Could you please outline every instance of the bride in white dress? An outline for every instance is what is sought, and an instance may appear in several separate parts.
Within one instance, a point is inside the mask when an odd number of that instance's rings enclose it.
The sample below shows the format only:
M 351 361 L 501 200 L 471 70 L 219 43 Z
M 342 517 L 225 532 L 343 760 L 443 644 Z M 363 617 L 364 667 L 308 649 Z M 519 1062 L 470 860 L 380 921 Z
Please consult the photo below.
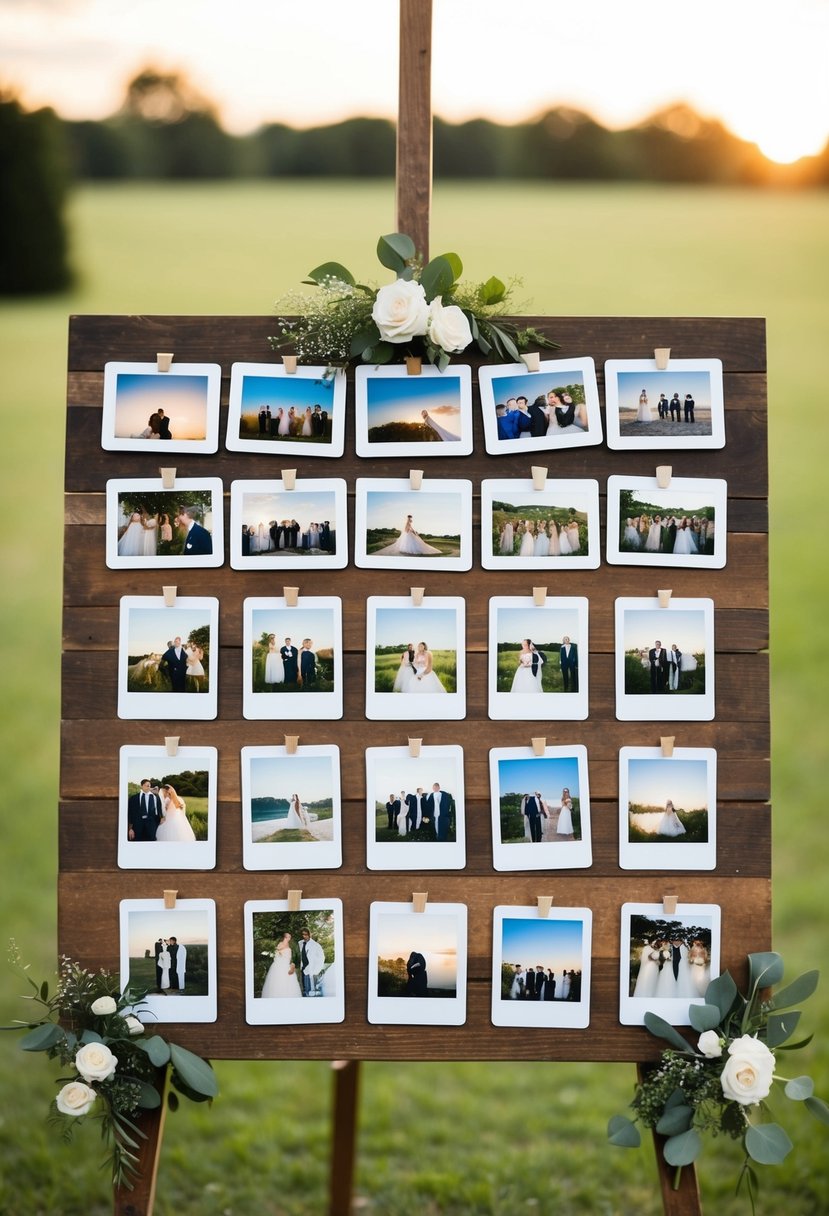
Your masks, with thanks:
M 392 555 L 441 556 L 441 550 L 425 543 L 413 527 L 412 516 L 408 515 L 399 535 L 395 542 L 378 551 L 375 556 Z
M 652 410 L 649 404 L 646 389 L 645 391 L 644 387 L 639 397 L 636 421 L 641 422 L 649 423 L 653 421 L 653 417 Z
M 310 822 L 307 810 L 302 804 L 298 794 L 294 793 L 291 797 L 288 814 L 282 825 L 280 830 L 289 829 L 308 830 L 310 827 Z
M 312 434 L 312 411 L 308 406 L 303 417 L 302 432 L 301 431 L 303 437 L 310 437 Z
M 559 817 L 556 828 L 556 835 L 573 835 L 574 831 L 572 817 L 572 802 L 568 788 L 562 789 L 561 802 L 561 807 Z
M 513 549 L 513 526 L 511 522 L 507 522 L 504 527 L 500 537 L 500 555 L 512 555 Z
M 160 988 L 162 992 L 170 990 L 170 978 L 171 956 L 169 951 L 167 942 L 163 942 L 162 947 L 157 957 L 157 965 L 160 971 Z
M 264 981 L 261 996 L 267 998 L 301 997 L 302 993 L 293 960 L 291 945 L 292 935 L 286 931 L 275 950 L 273 961 L 269 968 Z
M 157 554 L 158 538 L 158 530 L 159 522 L 157 516 L 148 515 L 143 516 L 144 536 L 144 556 L 149 557 L 155 557 Z
M 163 785 L 161 789 L 163 814 L 164 818 L 158 826 L 156 834 L 156 841 L 167 842 L 194 842 L 196 838 L 194 831 L 186 816 L 186 804 L 171 785 Z
M 268 636 L 268 651 L 265 664 L 264 682 L 269 685 L 280 684 L 284 683 L 284 664 L 279 651 L 274 633 Z
M 659 835 L 671 837 L 676 837 L 686 834 L 686 829 L 678 817 L 674 808 L 672 801 L 668 800 L 663 814 L 658 826 L 657 831 Z
M 677 530 L 673 552 L 677 554 L 687 555 L 694 554 L 698 551 L 687 518 L 683 518 L 681 524 Z
M 459 436 L 452 433 L 438 425 L 429 415 L 427 411 L 423 410 L 421 414 L 424 424 L 437 434 L 442 441 L 459 441 Z
M 636 998 L 649 998 L 654 996 L 659 975 L 658 964 L 660 956 L 659 947 L 660 943 L 656 941 L 652 943 L 646 940 L 641 948 L 639 958 L 639 970 L 632 995 Z
M 532 644 L 531 639 L 522 639 L 521 650 L 518 657 L 518 665 L 512 681 L 510 692 L 515 693 L 541 693 L 541 666 L 543 661 L 540 655 L 535 655 Z M 538 665 L 537 674 L 532 673 L 533 657 L 538 658 Z
M 524 521 L 520 547 L 518 557 L 528 557 L 534 555 L 535 543 L 532 529 L 532 525 L 530 521 Z
M 447 693 L 437 674 L 433 670 L 432 654 L 428 649 L 425 642 L 420 642 L 417 647 L 414 662 L 414 677 L 410 680 L 403 691 L 414 694 Z
M 277 428 L 278 435 L 283 437 L 290 434 L 290 415 L 280 408 L 279 415 L 280 415 Z
M 402 692 L 409 691 L 408 686 L 415 677 L 414 665 L 415 653 L 414 645 L 410 642 L 407 648 L 401 656 L 398 671 L 395 677 L 393 688 L 393 692 Z
M 636 551 L 640 548 L 640 539 L 638 529 L 634 524 L 632 518 L 627 517 L 623 537 L 623 543 Z
M 145 542 L 144 538 L 145 528 L 141 513 L 136 511 L 131 514 L 129 522 L 118 541 L 117 549 L 118 555 L 132 557 L 145 555 Z

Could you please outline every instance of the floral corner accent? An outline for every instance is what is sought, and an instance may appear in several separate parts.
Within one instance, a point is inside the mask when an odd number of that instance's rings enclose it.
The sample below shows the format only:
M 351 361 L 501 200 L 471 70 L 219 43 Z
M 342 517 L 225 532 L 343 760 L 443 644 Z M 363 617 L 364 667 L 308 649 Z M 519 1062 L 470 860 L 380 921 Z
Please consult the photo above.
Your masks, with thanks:
M 120 993 L 117 980 L 105 971 L 93 973 L 66 958 L 62 958 L 56 991 L 51 995 L 48 982 L 38 985 L 27 973 L 14 942 L 9 952 L 12 965 L 33 990 L 22 998 L 32 1002 L 40 1015 L 2 1029 L 28 1031 L 18 1045 L 27 1052 L 42 1052 L 73 1072 L 57 1081 L 61 1087 L 53 1102 L 52 1120 L 61 1124 L 65 1140 L 69 1138 L 87 1115 L 99 1120 L 113 1185 L 130 1187 L 138 1174 L 138 1142 L 147 1137 L 136 1121 L 141 1112 L 160 1107 L 164 1095 L 171 1110 L 179 1104 L 171 1088 L 192 1101 L 210 1101 L 218 1092 L 217 1079 L 208 1061 L 148 1030 L 132 1010 L 140 1009 L 145 993 L 128 990 Z M 157 1081 L 159 1068 L 166 1070 L 163 1097 Z
M 638 1086 L 631 1104 L 636 1118 L 616 1115 L 608 1123 L 609 1142 L 621 1147 L 638 1147 L 642 1140 L 636 1122 L 666 1137 L 662 1155 L 677 1171 L 695 1160 L 703 1148 L 702 1133 L 723 1134 L 742 1140 L 745 1155 L 736 1190 L 746 1189 L 753 1213 L 760 1185 L 754 1164 L 770 1165 L 782 1162 L 794 1146 L 783 1127 L 767 1119 L 767 1099 L 777 1082 L 788 1099 L 802 1102 L 819 1121 L 829 1125 L 829 1106 L 814 1094 L 814 1084 L 807 1075 L 787 1078 L 779 1074 L 776 1053 L 806 1047 L 812 1037 L 789 1043 L 801 1016 L 794 1006 L 809 998 L 818 984 L 819 972 L 809 971 L 772 995 L 767 991 L 783 979 L 784 965 L 780 955 L 770 952 L 749 955 L 749 995 L 742 996 L 728 971 L 709 983 L 703 1003 L 689 1005 L 689 1023 L 699 1034 L 695 1048 L 661 1017 L 647 1012 L 644 1023 L 651 1033 L 671 1044 Z
M 274 349 L 292 346 L 302 363 L 323 363 L 330 368 L 358 363 L 385 364 L 411 356 L 424 357 L 442 372 L 453 356 L 473 345 L 485 356 L 515 362 L 530 346 L 552 348 L 558 345 L 533 328 L 520 329 L 506 319 L 517 279 L 507 285 L 495 276 L 480 284 L 460 284 L 463 265 L 457 253 L 440 254 L 424 264 L 411 237 L 399 232 L 380 237 L 376 251 L 381 264 L 396 273 L 396 281 L 377 288 L 357 282 L 352 273 L 339 262 L 326 262 L 310 272 L 305 283 L 316 291 L 288 293 L 280 302 L 281 307 L 297 316 L 278 316 L 280 333 L 268 339 Z

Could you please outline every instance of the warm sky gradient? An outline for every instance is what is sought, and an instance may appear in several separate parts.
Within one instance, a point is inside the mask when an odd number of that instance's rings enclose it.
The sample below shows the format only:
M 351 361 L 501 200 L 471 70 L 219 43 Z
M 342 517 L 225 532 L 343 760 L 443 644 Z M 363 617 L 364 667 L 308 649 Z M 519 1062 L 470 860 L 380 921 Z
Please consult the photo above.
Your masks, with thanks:
M 313 802 L 332 797 L 333 788 L 332 757 L 322 755 L 310 756 L 295 755 L 278 757 L 253 757 L 250 761 L 250 790 L 252 798 L 268 797 L 290 798 L 293 793 L 298 793 L 303 804 Z
M 423 424 L 422 411 L 427 410 L 430 416 L 444 429 L 455 435 L 460 436 L 460 377 L 448 370 L 441 377 L 369 377 L 366 381 L 367 420 L 369 428 L 394 422 Z
M 700 0 L 692 7 L 649 0 L 582 0 L 578 3 L 482 0 L 434 0 L 432 71 L 434 112 L 454 122 L 481 115 L 505 122 L 519 121 L 560 104 L 585 109 L 610 126 L 626 126 L 667 105 L 686 100 L 704 115 L 722 118 L 738 135 L 758 142 L 767 155 L 785 160 L 820 150 L 829 135 L 829 74 L 826 70 L 829 6 L 822 0 Z M 395 116 L 397 101 L 398 5 L 388 0 L 360 0 L 359 6 L 330 0 L 301 5 L 253 0 L 175 0 L 0 0 L 0 77 L 32 104 L 52 104 L 70 118 L 102 117 L 119 107 L 127 80 L 148 63 L 188 73 L 197 87 L 218 104 L 224 123 L 240 132 L 270 120 L 309 126 L 356 114 Z
M 130 958 L 140 958 L 148 948 L 152 954 L 155 941 L 160 937 L 167 939 L 174 935 L 179 942 L 186 945 L 205 944 L 208 940 L 208 913 L 204 910 L 177 909 L 149 911 L 130 911 L 127 932 Z
M 402 491 L 369 491 L 367 495 L 366 523 L 368 529 L 404 529 L 407 514 L 412 514 L 412 525 L 418 533 L 434 535 L 457 534 L 460 530 L 461 497 L 459 493 L 450 492 L 426 493 L 406 490 Z
M 141 434 L 148 424 L 151 414 L 161 408 L 169 420 L 172 437 L 177 440 L 202 440 L 206 437 L 208 381 L 207 376 L 173 375 L 163 376 L 128 373 L 119 373 L 117 377 L 117 389 L 115 419 L 115 434 L 117 438 L 127 438 Z
M 549 918 L 505 919 L 502 923 L 502 963 L 536 967 L 540 965 L 558 973 L 563 970 L 581 970 L 583 965 L 583 922 L 579 920 L 556 919 L 554 912 Z
M 185 645 L 190 632 L 210 624 L 211 618 L 210 610 L 205 608 L 194 608 L 163 607 L 155 609 L 131 608 L 129 618 L 128 655 L 141 656 L 166 650 L 168 641 L 174 641 L 178 635 Z
M 568 787 L 572 798 L 579 798 L 578 763 L 576 756 L 560 757 L 535 757 L 523 759 L 503 759 L 498 761 L 499 796 L 511 793 L 527 794 L 539 790 L 545 802 L 555 807 L 560 806 L 562 789 Z
M 393 959 L 400 957 L 405 961 L 413 950 L 423 954 L 426 961 L 429 988 L 455 988 L 457 979 L 458 920 L 454 915 L 380 913 L 377 918 L 376 946 L 378 958 Z
M 241 513 L 243 524 L 256 527 L 261 522 L 268 524 L 270 520 L 296 519 L 304 530 L 312 522 L 320 523 L 327 520 L 332 528 L 336 528 L 335 495 L 333 491 L 279 491 L 260 493 L 243 493 Z
M 628 802 L 648 806 L 664 806 L 668 798 L 677 806 L 687 810 L 692 809 L 707 808 L 707 782 L 708 766 L 705 760 L 686 760 L 671 758 L 631 758 L 628 767 Z

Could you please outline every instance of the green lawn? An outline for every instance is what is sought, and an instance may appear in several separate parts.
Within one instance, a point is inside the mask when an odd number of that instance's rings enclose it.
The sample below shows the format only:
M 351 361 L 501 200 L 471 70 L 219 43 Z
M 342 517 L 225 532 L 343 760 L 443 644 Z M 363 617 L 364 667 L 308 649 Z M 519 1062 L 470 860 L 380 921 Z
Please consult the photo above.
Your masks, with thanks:
M 435 189 L 432 250 L 458 249 L 473 280 L 522 272 L 521 306 L 549 315 L 766 315 L 769 323 L 775 847 L 775 940 L 793 974 L 823 962 L 829 917 L 824 900 L 829 838 L 824 826 L 828 626 L 823 498 L 827 425 L 823 361 L 828 324 L 829 194 L 756 193 L 691 187 L 494 185 L 474 182 Z M 381 278 L 372 253 L 378 234 L 393 229 L 393 185 L 328 183 L 102 187 L 79 191 L 73 206 L 75 258 L 82 275 L 77 290 L 61 299 L 0 304 L 5 424 L 0 457 L 4 495 L 0 637 L 5 693 L 3 715 L 4 881 L 0 886 L 0 917 L 41 976 L 54 967 L 57 767 L 59 706 L 61 485 L 67 313 L 267 313 L 279 295 L 325 259 L 340 260 L 362 278 Z M 376 1216 L 486 1216 L 656 1213 L 661 1210 L 650 1155 L 606 1148 L 606 1117 L 624 1108 L 633 1087 L 631 1066 L 372 1064 L 364 1069 L 358 1193 Z M 222 1096 L 215 1108 L 184 1110 L 171 1119 L 160 1175 L 157 1214 L 312 1216 L 324 1209 L 329 1103 L 326 1064 L 218 1063 Z M 43 1117 L 54 1088 L 42 1062 L 20 1057 L 10 1036 L 0 1055 L 0 1210 L 8 1216 L 102 1216 L 111 1209 L 94 1132 L 66 1150 Z M 785 1166 L 763 1171 L 763 1211 L 809 1216 L 829 1210 L 825 1132 L 800 1108 L 775 1109 L 798 1144 Z M 730 1196 L 738 1153 L 719 1141 L 700 1171 L 706 1211 L 726 1216 L 747 1211 Z M 794 1060 L 829 1097 L 829 1002 L 823 989 L 805 1010 L 803 1025 L 823 1040 Z M 21 1015 L 4 976 L 2 1022 Z

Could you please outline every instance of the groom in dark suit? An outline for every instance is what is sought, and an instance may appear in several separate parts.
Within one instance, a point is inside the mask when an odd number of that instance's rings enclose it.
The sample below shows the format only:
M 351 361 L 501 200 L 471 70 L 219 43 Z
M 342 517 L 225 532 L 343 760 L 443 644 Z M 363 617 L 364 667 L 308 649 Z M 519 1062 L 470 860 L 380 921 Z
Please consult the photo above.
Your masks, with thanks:
M 412 951 L 406 963 L 407 977 L 406 995 L 410 996 L 425 997 L 428 991 L 428 976 L 425 957 L 420 952 Z
M 524 796 L 521 808 L 521 813 L 527 817 L 532 842 L 540 842 L 542 837 L 542 827 L 540 822 L 542 811 L 539 801 L 534 794 L 529 794 Z
M 177 526 L 185 530 L 185 539 L 182 554 L 188 556 L 212 554 L 212 538 L 210 532 L 195 520 L 198 513 L 197 508 L 190 506 L 180 506 L 175 521 Z
M 159 797 L 151 791 L 151 781 L 145 778 L 140 781 L 140 790 L 129 798 L 127 807 L 128 829 L 128 839 L 132 841 L 155 841 L 157 829 L 162 817 L 162 810 Z
M 291 684 L 296 685 L 298 676 L 298 657 L 299 653 L 297 648 L 293 646 L 290 637 L 285 637 L 285 643 L 280 649 L 280 655 L 283 661 L 284 667 L 284 679 L 286 684 Z
M 439 783 L 433 783 L 433 791 L 427 798 L 428 812 L 432 820 L 438 842 L 446 842 L 449 838 L 451 797 L 448 792 L 441 790 Z
M 571 643 L 569 636 L 564 636 L 560 648 L 560 664 L 563 680 L 563 692 L 578 692 L 578 650 L 577 645 Z
M 182 643 L 181 637 L 176 637 L 172 645 L 162 655 L 161 663 L 165 664 L 172 684 L 172 692 L 186 692 L 186 679 L 187 659 Z
M 668 662 L 667 653 L 660 640 L 656 639 L 654 647 L 648 651 L 649 662 L 651 693 L 665 693 L 667 684 Z

